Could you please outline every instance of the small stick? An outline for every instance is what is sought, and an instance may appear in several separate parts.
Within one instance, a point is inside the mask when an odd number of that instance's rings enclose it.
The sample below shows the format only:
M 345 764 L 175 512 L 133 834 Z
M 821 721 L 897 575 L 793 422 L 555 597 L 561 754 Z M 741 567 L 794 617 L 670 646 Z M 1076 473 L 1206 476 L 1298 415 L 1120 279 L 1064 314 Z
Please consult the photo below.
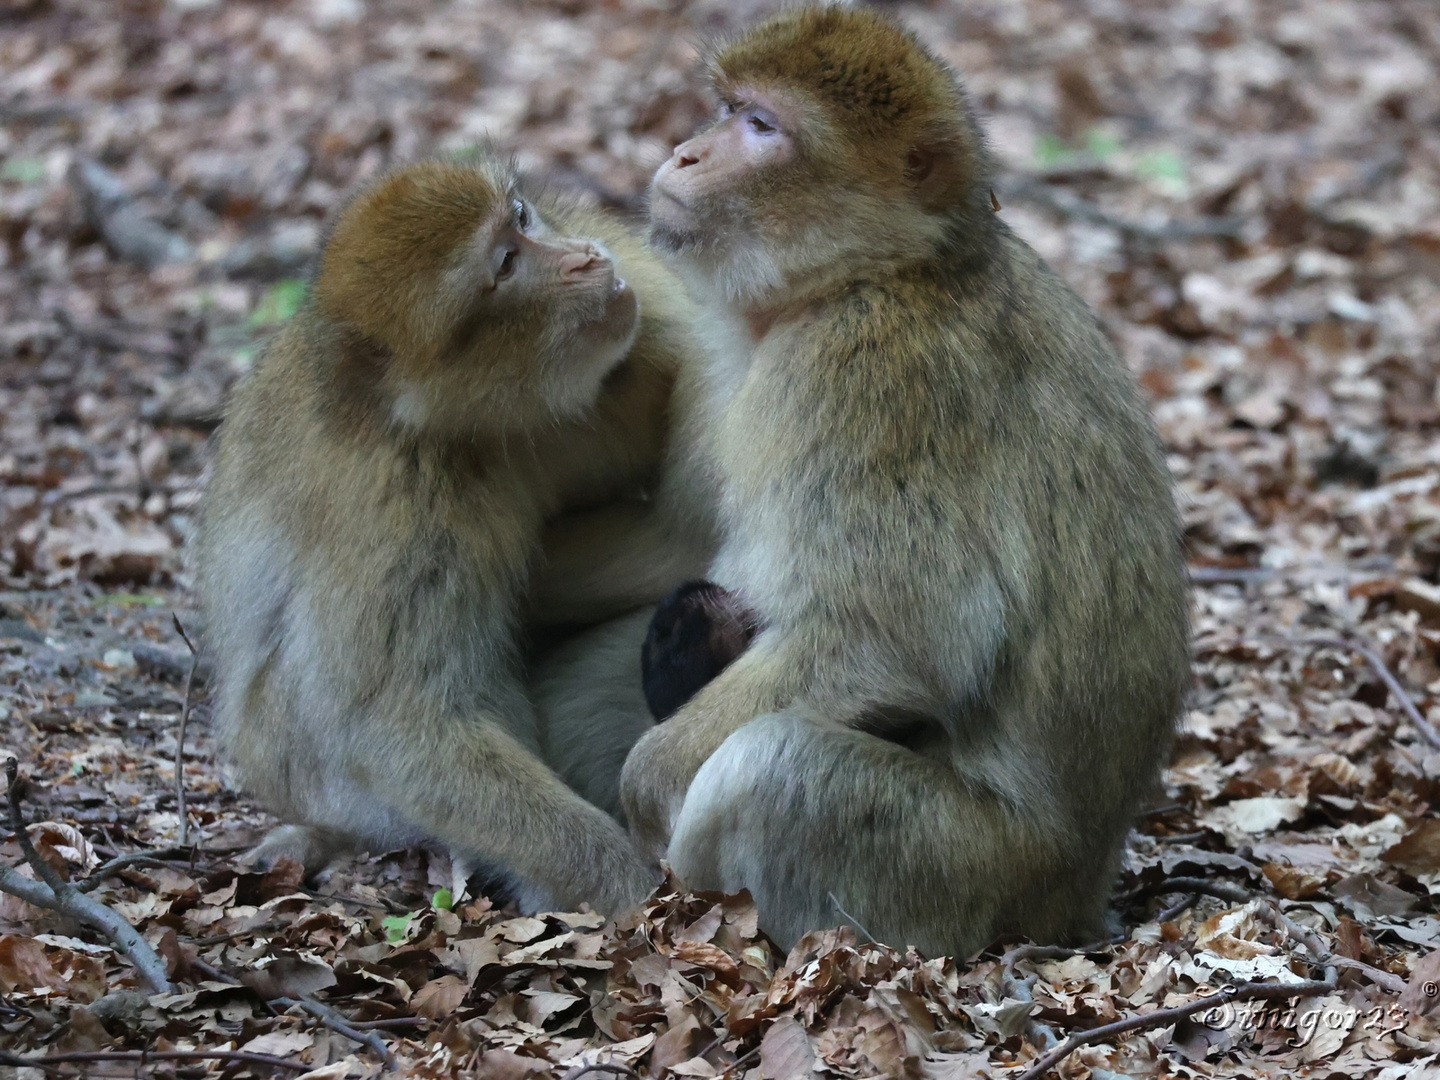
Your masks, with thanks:
M 175 769 L 175 782 L 179 823 L 178 837 L 180 845 L 187 845 L 188 824 L 183 773 L 185 736 L 192 705 L 193 690 L 199 655 L 175 612 L 171 612 L 175 628 L 191 652 L 191 660 L 184 690 L 184 699 L 178 727 Z
M 95 1051 L 52 1054 L 41 1057 L 27 1057 L 7 1051 L 0 1051 L 0 1061 L 7 1065 L 55 1071 L 60 1064 L 79 1063 L 129 1062 L 144 1065 L 151 1061 L 216 1060 L 237 1063 L 264 1065 L 299 1073 L 311 1071 L 311 1065 L 262 1054 L 238 1050 L 228 1051 L 182 1050 L 157 1051 L 138 1050 L 134 1051 Z
M 1173 905 L 1160 911 L 1155 918 L 1155 922 L 1162 923 L 1170 921 L 1196 903 L 1200 894 L 1192 891 L 1185 898 Z
M 1143 888 L 1132 894 L 1132 898 L 1147 895 L 1159 895 L 1184 892 L 1205 894 L 1234 903 L 1247 903 L 1256 898 L 1255 894 L 1241 887 L 1228 882 L 1190 877 L 1176 877 L 1161 881 L 1152 886 Z
M 65 914 L 104 933 L 130 960 L 143 980 L 154 993 L 171 993 L 174 989 L 167 976 L 165 964 L 135 928 L 117 912 L 69 884 L 37 852 L 29 836 L 21 807 L 22 785 L 18 777 L 18 762 L 13 756 L 6 760 L 7 789 L 10 822 L 25 859 L 40 880 L 29 880 L 10 867 L 0 867 L 0 890 L 19 897 L 32 905 Z
M 1406 981 L 1398 976 L 1351 958 L 1329 954 L 1323 943 L 1314 932 L 1294 921 L 1272 901 L 1268 911 L 1260 913 L 1283 930 L 1291 939 L 1301 944 L 1315 956 L 1325 956 L 1324 963 L 1361 972 L 1373 983 L 1398 994 L 1406 988 Z
M 639 1074 L 631 1067 L 615 1063 L 603 1062 L 577 1065 L 573 1067 L 562 1076 L 561 1080 L 576 1080 L 592 1072 L 608 1073 L 629 1078 L 633 1080 L 639 1080 Z
M 1124 932 L 1086 944 L 1074 947 L 1028 943 L 1017 946 L 1003 954 L 1000 959 L 1003 970 L 1009 972 L 1013 970 L 1014 965 L 1022 961 L 1039 962 L 1067 959 L 1076 955 L 1098 952 L 1127 940 L 1128 934 Z
M 877 943 L 877 939 L 856 919 L 841 906 L 834 892 L 827 892 L 828 897 L 836 911 L 864 935 L 869 943 Z
M 733 1062 L 726 1066 L 726 1072 L 741 1065 L 750 1059 L 760 1054 L 762 1049 L 762 1045 L 758 1045 L 739 1057 Z
M 1420 712 L 1413 700 L 1390 670 L 1381 656 L 1367 645 L 1354 640 L 1335 638 L 1308 639 L 1308 643 L 1320 647 L 1327 647 L 1351 651 L 1365 659 L 1373 671 L 1383 682 L 1391 694 L 1401 706 L 1407 717 L 1420 734 L 1432 747 L 1440 749 L 1440 734 Z
M 394 1017 L 367 1021 L 350 1021 L 351 1026 L 361 1031 L 372 1030 L 386 1030 L 425 1026 L 431 1022 L 425 1017 Z
M 282 930 L 287 924 L 275 923 L 271 922 L 262 924 L 244 929 L 193 940 L 188 942 L 198 948 L 204 948 L 226 942 L 249 935 L 258 936 L 268 932 Z
M 147 850 L 120 855 L 102 864 L 87 877 L 73 884 L 79 892 L 90 892 L 99 886 L 107 878 L 128 867 L 141 865 L 158 866 L 165 866 L 163 857 L 173 852 L 188 851 L 188 847 L 175 846 Z
M 1220 992 L 1200 998 L 1180 1006 L 1141 1014 L 1075 1034 L 1044 1055 L 1014 1080 L 1037 1080 L 1076 1049 L 1135 1031 L 1158 1028 L 1185 1017 L 1236 1001 L 1275 1000 L 1318 996 L 1332 991 L 1336 988 L 1337 972 L 1335 966 L 1327 966 L 1324 979 L 1289 984 L 1253 982 L 1224 988 Z
M 356 1028 L 337 1010 L 309 996 L 303 996 L 296 998 L 284 997 L 272 999 L 271 1004 L 287 1008 L 298 1007 L 312 1015 L 327 1027 L 343 1036 L 368 1047 L 384 1061 L 387 1067 L 394 1067 L 394 1058 L 384 1041 L 375 1030 L 365 1031 Z

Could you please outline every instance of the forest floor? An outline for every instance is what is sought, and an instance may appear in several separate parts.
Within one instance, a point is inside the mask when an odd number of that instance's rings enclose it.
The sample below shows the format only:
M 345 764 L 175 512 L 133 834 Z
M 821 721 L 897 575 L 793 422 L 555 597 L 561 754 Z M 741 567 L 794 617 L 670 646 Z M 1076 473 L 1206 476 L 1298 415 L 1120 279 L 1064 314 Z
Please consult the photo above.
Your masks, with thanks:
M 1150 396 L 1182 503 L 1194 589 L 1196 688 L 1160 801 L 1137 823 L 1114 899 L 1124 938 L 1070 953 L 1003 941 L 973 957 L 934 958 L 871 943 L 853 927 L 818 931 L 785 957 L 763 938 L 746 901 L 662 891 L 643 912 L 617 924 L 584 912 L 528 917 L 455 892 L 445 856 L 412 850 L 350 861 L 309 886 L 290 868 L 247 874 L 233 860 L 271 821 L 227 782 L 209 736 L 201 673 L 182 753 L 178 736 L 190 659 L 175 622 L 198 632 L 185 558 L 224 393 L 300 301 L 325 218 L 352 187 L 391 163 L 473 145 L 487 133 L 532 170 L 606 205 L 635 212 L 650 172 L 710 111 L 695 64 L 697 39 L 744 23 L 766 4 L 648 0 L 452 3 L 412 0 L 0 0 L 0 749 L 30 782 L 22 809 L 41 858 L 76 881 L 116 855 L 168 848 L 105 874 L 87 894 L 133 922 L 165 963 L 172 991 L 153 994 L 104 934 L 10 896 L 0 897 L 0 1072 L 40 1078 L 17 1054 L 86 1076 L 378 1076 L 388 1051 L 402 1076 L 554 1077 L 599 1062 L 613 1076 L 789 1080 L 812 1073 L 959 1080 L 1018 1076 L 1061 1040 L 1120 1019 L 1145 1018 L 1065 1057 L 1054 1076 L 1440 1077 L 1440 739 L 1440 9 L 1430 0 L 1019 0 L 888 4 L 963 74 L 1002 164 L 1000 212 L 1093 304 Z M 1253 982 L 1300 986 L 1302 1000 L 1211 1002 L 1185 1016 L 1165 1011 Z M 175 757 L 182 756 L 187 832 L 182 848 Z M 13 832 L 2 860 L 24 863 Z

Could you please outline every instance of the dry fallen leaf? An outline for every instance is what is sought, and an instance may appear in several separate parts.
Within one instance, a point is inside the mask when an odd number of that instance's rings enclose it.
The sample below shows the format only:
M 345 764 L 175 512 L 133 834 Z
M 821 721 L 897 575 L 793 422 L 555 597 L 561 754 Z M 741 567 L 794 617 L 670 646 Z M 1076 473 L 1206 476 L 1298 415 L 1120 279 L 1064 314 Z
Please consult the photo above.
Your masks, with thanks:
M 765 1080 L 802 1080 L 809 1077 L 816 1061 L 810 1039 L 803 1026 L 792 1017 L 787 1016 L 779 1019 L 769 1028 L 761 1042 L 760 1055 L 760 1071 Z
M 1440 819 L 1426 818 L 1417 823 L 1398 843 L 1383 852 L 1381 857 L 1385 862 L 1400 866 L 1414 874 L 1430 874 L 1440 871 Z

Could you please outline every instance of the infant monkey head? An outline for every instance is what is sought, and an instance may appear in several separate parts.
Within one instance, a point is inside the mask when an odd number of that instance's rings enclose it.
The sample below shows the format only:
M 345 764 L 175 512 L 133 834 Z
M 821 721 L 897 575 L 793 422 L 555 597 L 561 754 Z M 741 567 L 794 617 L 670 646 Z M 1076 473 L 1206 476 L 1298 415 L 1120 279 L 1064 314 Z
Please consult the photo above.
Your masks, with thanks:
M 932 249 L 959 215 L 989 215 L 989 161 L 981 134 L 952 73 L 896 24 L 863 11 L 813 6 L 783 13 L 712 53 L 708 71 L 721 104 L 717 118 L 674 151 L 654 176 L 651 191 L 652 242 L 699 276 L 722 287 L 728 299 L 752 306 L 776 299 L 777 290 L 854 274 Z
M 746 650 L 757 629 L 756 615 L 742 604 L 738 595 L 706 580 L 682 583 L 657 607 L 642 648 L 642 682 L 647 705 L 656 720 L 666 720 Z
M 477 166 L 432 161 L 397 171 L 366 190 L 340 214 L 325 249 L 314 288 L 318 309 L 339 325 L 357 331 L 379 361 L 366 384 L 379 398 L 391 422 L 421 433 L 446 436 L 503 436 L 580 414 L 594 404 L 604 378 L 628 352 L 638 329 L 636 294 L 616 275 L 613 259 L 596 241 L 565 236 L 547 222 L 551 207 L 540 208 L 513 171 L 490 159 Z

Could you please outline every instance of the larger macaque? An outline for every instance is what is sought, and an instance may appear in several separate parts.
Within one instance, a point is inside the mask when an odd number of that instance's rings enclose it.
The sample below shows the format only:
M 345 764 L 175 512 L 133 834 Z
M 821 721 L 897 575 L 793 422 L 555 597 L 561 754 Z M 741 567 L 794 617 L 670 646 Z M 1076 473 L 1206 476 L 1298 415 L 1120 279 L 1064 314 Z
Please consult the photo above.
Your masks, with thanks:
M 1188 681 L 1187 602 L 1172 493 L 1160 452 L 1130 375 L 1084 304 L 991 209 L 989 154 L 961 90 L 948 69 L 891 20 L 861 9 L 815 8 L 786 12 L 718 50 L 709 61 L 723 113 L 661 166 L 652 186 L 652 242 L 672 257 L 732 344 L 712 373 L 713 445 L 722 488 L 722 545 L 709 577 L 738 596 L 760 629 L 747 649 L 672 717 L 641 737 L 625 764 L 620 797 L 632 828 L 694 888 L 752 890 L 765 928 L 782 942 L 838 920 L 837 904 L 884 941 L 962 955 L 1005 930 L 1050 940 L 1096 933 L 1125 833 L 1166 756 Z
M 402 169 L 380 180 L 340 214 L 323 254 L 310 301 L 279 335 L 228 411 L 200 539 L 198 571 L 218 673 L 217 726 L 244 784 L 285 822 L 254 853 L 261 861 L 292 855 L 313 872 L 345 847 L 378 849 L 433 838 L 512 877 L 523 907 L 571 907 L 587 900 L 610 912 L 643 898 L 659 871 L 611 816 L 569 788 L 542 759 L 544 741 L 522 681 L 516 631 L 545 520 L 561 510 L 603 505 L 642 492 L 660 473 L 673 385 L 693 363 L 689 306 L 680 287 L 639 238 L 606 219 L 537 199 L 509 170 L 490 160 L 475 168 L 435 161 Z M 638 731 L 620 732 L 612 774 Z

